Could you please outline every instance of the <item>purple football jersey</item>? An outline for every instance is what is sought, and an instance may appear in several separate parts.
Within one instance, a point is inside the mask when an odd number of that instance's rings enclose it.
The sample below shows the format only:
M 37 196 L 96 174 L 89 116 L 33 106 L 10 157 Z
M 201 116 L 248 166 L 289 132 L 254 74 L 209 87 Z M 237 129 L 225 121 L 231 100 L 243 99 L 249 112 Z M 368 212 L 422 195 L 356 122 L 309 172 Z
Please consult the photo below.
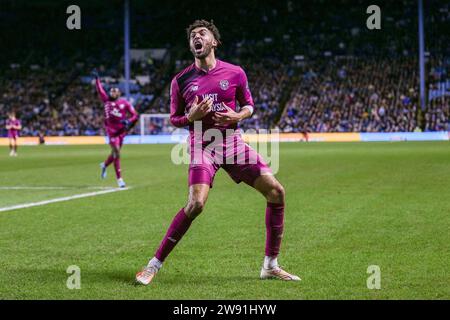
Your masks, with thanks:
M 218 60 L 216 60 L 216 65 L 213 69 L 206 71 L 197 67 L 194 63 L 177 74 L 172 81 L 170 97 L 171 97 L 171 123 L 177 127 L 184 127 L 189 125 L 190 132 L 192 133 L 194 126 L 190 124 L 186 116 L 196 96 L 199 102 L 210 97 L 213 99 L 213 104 L 212 111 L 202 118 L 202 131 L 212 128 L 223 129 L 237 129 L 237 124 L 222 126 L 217 126 L 212 118 L 215 112 L 220 112 L 225 113 L 228 111 L 222 106 L 222 102 L 235 111 L 237 106 L 236 101 L 242 107 L 248 105 L 253 107 L 254 103 L 250 92 L 246 75 L 242 68 L 238 66 Z
M 120 98 L 116 100 L 110 100 L 108 96 L 104 90 L 99 79 L 96 79 L 96 87 L 99 95 L 101 99 L 104 104 L 104 122 L 106 130 L 108 136 L 116 136 L 125 133 L 125 125 L 121 122 L 127 119 L 132 122 L 136 121 L 138 117 L 137 113 L 133 107 L 127 100 Z M 128 114 L 132 115 L 128 118 Z
M 6 126 L 11 128 L 9 130 L 8 128 L 8 137 L 17 137 L 20 130 L 12 128 L 13 127 L 15 127 L 16 128 L 21 126 L 21 124 L 20 120 L 16 119 L 15 120 L 7 119 L 6 122 Z

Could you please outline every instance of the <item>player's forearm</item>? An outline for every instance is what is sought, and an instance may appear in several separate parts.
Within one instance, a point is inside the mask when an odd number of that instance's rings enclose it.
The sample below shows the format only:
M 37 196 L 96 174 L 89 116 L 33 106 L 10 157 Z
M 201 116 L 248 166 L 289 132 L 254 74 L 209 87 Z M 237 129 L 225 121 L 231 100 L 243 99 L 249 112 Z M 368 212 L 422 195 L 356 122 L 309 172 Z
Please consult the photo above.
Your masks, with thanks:
M 254 107 L 246 106 L 241 109 L 238 114 L 239 116 L 239 121 L 242 121 L 250 117 L 251 117 L 252 113 L 252 109 L 250 109 Z
M 176 127 L 180 127 L 179 128 L 188 126 L 190 122 L 189 121 L 186 115 L 171 115 L 170 118 L 171 123 Z
M 96 78 L 96 89 L 101 99 L 104 101 L 108 100 L 108 97 L 106 93 L 103 88 L 103 87 L 99 78 Z
M 138 116 L 137 112 L 131 112 L 131 116 L 128 120 L 133 123 L 137 121 L 138 120 Z
M 104 90 L 102 86 L 101 82 L 99 78 L 96 78 L 95 81 L 97 92 L 99 92 L 99 93 L 103 91 L 104 93 Z

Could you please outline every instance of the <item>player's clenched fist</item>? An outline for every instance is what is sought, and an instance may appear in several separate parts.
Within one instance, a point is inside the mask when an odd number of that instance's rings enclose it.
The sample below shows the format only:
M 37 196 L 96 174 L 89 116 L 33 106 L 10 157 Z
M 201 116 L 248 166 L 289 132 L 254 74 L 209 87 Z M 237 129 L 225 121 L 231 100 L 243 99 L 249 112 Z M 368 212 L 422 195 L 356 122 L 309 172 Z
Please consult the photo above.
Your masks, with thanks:
M 205 115 L 211 111 L 213 103 L 213 99 L 212 98 L 208 98 L 203 100 L 199 103 L 198 102 L 198 96 L 196 96 L 194 101 L 186 118 L 190 121 L 188 122 L 193 122 L 202 119 Z

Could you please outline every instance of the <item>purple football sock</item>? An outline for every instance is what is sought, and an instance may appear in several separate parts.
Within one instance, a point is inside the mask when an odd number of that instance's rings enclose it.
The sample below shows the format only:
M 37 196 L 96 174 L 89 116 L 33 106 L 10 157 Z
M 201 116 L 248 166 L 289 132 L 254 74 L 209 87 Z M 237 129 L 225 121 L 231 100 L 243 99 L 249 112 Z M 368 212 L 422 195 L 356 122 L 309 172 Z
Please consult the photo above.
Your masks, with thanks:
M 268 201 L 266 209 L 266 220 L 265 218 L 266 226 L 266 242 L 265 255 L 271 257 L 276 257 L 279 253 L 280 248 L 283 234 L 284 220 L 284 204 L 271 203 Z
M 192 222 L 192 220 L 188 217 L 186 215 L 183 207 L 177 214 L 174 218 L 155 255 L 156 258 L 162 262 L 163 262 L 183 236 L 189 228 Z
M 104 163 L 105 167 L 109 166 L 110 164 L 114 162 L 114 157 L 111 155 L 110 154 Z
M 122 178 L 121 177 L 121 171 L 120 158 L 118 157 L 116 158 L 114 158 L 114 166 L 117 180 L 118 179 Z

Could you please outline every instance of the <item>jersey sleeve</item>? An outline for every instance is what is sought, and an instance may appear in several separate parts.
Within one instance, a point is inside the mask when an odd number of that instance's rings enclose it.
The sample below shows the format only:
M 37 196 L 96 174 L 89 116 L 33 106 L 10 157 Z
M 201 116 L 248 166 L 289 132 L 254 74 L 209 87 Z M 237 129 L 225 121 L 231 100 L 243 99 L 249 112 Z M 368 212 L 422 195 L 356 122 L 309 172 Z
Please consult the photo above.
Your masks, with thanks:
M 127 110 L 131 115 L 131 116 L 128 120 L 134 123 L 135 122 L 138 120 L 138 114 L 134 107 L 133 107 L 131 103 L 127 102 Z
M 177 80 L 174 78 L 171 83 L 170 92 L 170 120 L 172 124 L 176 127 L 183 127 L 188 126 L 189 122 L 185 114 L 186 105 L 184 100 L 180 92 Z
M 254 105 L 253 99 L 249 88 L 248 81 L 247 77 L 243 69 L 240 69 L 240 71 L 238 77 L 238 84 L 236 92 L 236 96 L 237 100 L 238 101 L 241 108 L 248 105 L 253 107 Z
M 108 96 L 105 91 L 103 87 L 99 78 L 97 78 L 96 81 L 96 89 L 98 93 L 100 98 L 104 103 L 108 101 Z

